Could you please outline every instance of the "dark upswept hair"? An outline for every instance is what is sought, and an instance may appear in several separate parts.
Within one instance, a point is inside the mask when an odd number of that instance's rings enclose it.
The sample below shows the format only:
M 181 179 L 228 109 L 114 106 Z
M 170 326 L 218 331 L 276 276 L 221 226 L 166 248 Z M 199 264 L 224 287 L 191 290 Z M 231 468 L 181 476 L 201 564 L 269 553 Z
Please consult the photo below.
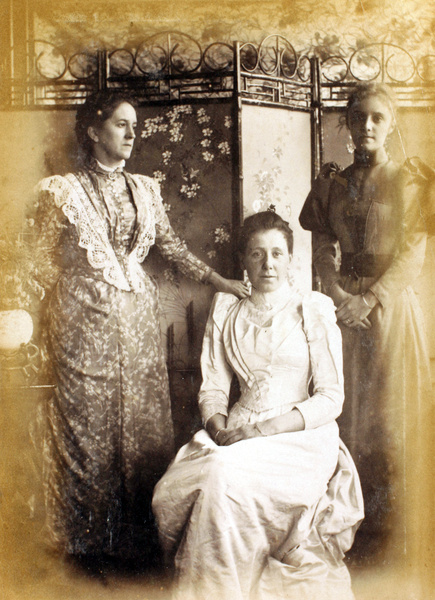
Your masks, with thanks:
M 243 255 L 246 251 L 247 245 L 251 237 L 256 233 L 260 231 L 271 230 L 275 229 L 281 232 L 286 240 L 290 256 L 293 251 L 293 232 L 288 223 L 272 210 L 268 210 L 266 211 L 258 212 L 246 218 L 238 233 L 238 238 L 237 249 L 239 253 Z
M 110 118 L 119 105 L 125 102 L 129 104 L 136 109 L 136 103 L 128 96 L 124 93 L 114 90 L 102 90 L 91 95 L 86 98 L 85 102 L 78 107 L 76 115 L 75 131 L 78 142 L 81 148 L 85 153 L 90 154 L 92 147 L 92 142 L 88 134 L 88 128 L 92 126 L 99 128 L 106 120 Z
M 396 98 L 392 89 L 386 85 L 381 83 L 359 83 L 349 97 L 346 107 L 346 124 L 349 125 L 349 113 L 354 104 L 363 100 L 369 97 L 378 97 L 384 101 L 388 107 L 392 115 L 394 122 L 396 113 L 397 103 Z

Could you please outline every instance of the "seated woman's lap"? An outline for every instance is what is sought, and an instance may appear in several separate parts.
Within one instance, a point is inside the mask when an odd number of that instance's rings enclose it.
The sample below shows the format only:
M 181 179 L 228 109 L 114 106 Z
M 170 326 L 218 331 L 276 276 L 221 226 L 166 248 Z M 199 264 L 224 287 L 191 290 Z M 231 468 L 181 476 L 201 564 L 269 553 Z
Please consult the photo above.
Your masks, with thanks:
M 203 429 L 197 433 L 189 444 L 183 447 L 155 490 L 153 503 L 158 515 L 166 505 L 171 507 L 174 524 L 185 522 L 182 514 L 188 515 L 199 494 L 203 508 L 210 502 L 219 512 L 221 506 L 222 517 L 229 518 L 228 512 L 257 514 L 259 522 L 277 521 L 277 515 L 282 513 L 282 522 L 276 525 L 288 529 L 287 509 L 297 507 L 302 509 L 314 505 L 326 491 L 328 482 L 336 468 L 338 453 L 338 427 L 334 423 L 313 430 L 245 440 L 226 447 L 218 447 Z M 176 485 L 180 480 L 184 481 L 182 486 Z

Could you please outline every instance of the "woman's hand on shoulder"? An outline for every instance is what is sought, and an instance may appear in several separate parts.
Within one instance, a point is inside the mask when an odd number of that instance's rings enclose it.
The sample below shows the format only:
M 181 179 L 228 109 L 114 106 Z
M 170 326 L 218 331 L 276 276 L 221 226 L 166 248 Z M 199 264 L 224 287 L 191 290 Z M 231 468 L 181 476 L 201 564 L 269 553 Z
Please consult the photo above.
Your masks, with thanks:
M 227 289 L 222 291 L 226 291 L 226 293 L 230 293 L 236 296 L 241 299 L 246 298 L 250 296 L 250 290 L 247 284 L 242 281 L 238 280 L 233 280 L 227 279 L 225 286 Z
M 223 277 L 214 271 L 210 276 L 209 281 L 211 283 L 214 285 L 217 291 L 232 294 L 242 299 L 248 297 L 249 297 L 250 293 L 248 285 L 242 281 L 238 280 L 227 279 Z

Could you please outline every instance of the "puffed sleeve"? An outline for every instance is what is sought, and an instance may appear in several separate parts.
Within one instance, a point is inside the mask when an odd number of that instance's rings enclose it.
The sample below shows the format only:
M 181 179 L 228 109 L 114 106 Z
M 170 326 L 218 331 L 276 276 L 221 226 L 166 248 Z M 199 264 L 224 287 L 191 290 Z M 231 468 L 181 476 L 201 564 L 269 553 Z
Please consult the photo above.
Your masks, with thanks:
M 161 253 L 164 258 L 169 261 L 175 263 L 181 272 L 188 277 L 196 281 L 206 283 L 214 270 L 207 265 L 188 250 L 185 242 L 178 237 L 173 230 L 164 207 L 160 191 L 160 187 L 157 181 L 148 177 L 147 179 L 151 183 L 151 187 L 153 194 L 153 203 L 156 225 L 156 238 L 155 242 Z
M 303 229 L 315 232 L 334 234 L 328 222 L 328 209 L 331 185 L 335 179 L 340 178 L 340 169 L 336 163 L 327 163 L 322 168 L 320 173 L 316 179 L 309 194 L 306 199 L 299 217 L 299 221 Z
M 202 382 L 198 398 L 199 407 L 203 422 L 205 427 L 209 418 L 218 413 L 228 417 L 229 392 L 233 375 L 233 371 L 227 361 L 223 339 L 223 328 L 230 310 L 239 302 L 233 294 L 217 293 L 214 297 L 205 330 L 202 349 L 201 360 Z
M 68 193 L 64 178 L 59 175 L 42 179 L 35 188 L 35 203 L 32 210 L 35 234 L 33 247 L 34 255 L 34 271 L 33 276 L 42 287 L 47 295 L 53 287 L 59 276 L 61 269 L 62 256 L 61 237 L 67 227 L 67 219 L 61 208 L 64 202 L 64 196 Z
M 425 163 L 418 157 L 413 157 L 406 160 L 405 166 L 414 177 L 419 180 L 419 184 L 421 189 L 421 226 L 430 236 L 435 235 L 435 169 Z
M 302 307 L 303 325 L 309 348 L 310 359 L 313 382 L 313 395 L 297 406 L 304 419 L 306 429 L 312 429 L 333 421 L 341 414 L 344 398 L 342 350 L 341 332 L 336 322 L 335 310 L 332 300 L 325 295 L 317 292 L 312 292 L 303 298 Z
M 402 206 L 402 240 L 391 264 L 381 276 L 369 287 L 383 307 L 396 299 L 398 295 L 407 287 L 413 284 L 420 273 L 425 259 L 427 237 L 427 233 L 423 223 L 422 208 L 423 196 L 425 185 L 421 176 L 417 173 L 412 173 L 406 165 L 399 170 L 397 184 Z
M 324 165 L 311 190 L 305 202 L 299 217 L 300 224 L 303 228 L 312 232 L 313 256 L 313 263 L 327 293 L 331 287 L 335 282 L 340 281 L 338 240 L 329 223 L 328 212 L 331 190 L 334 181 L 341 178 L 341 171 L 336 163 L 329 163 Z

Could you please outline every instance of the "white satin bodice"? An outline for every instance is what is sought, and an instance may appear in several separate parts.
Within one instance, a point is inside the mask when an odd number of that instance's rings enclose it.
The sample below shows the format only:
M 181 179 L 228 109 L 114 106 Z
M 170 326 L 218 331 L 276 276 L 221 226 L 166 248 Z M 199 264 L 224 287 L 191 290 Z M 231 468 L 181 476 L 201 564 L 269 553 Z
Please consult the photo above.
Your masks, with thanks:
M 255 412 L 260 412 L 285 405 L 288 411 L 295 404 L 308 398 L 308 385 L 311 375 L 308 346 L 302 323 L 302 312 L 299 296 L 292 295 L 277 309 L 268 310 L 253 303 L 251 299 L 241 304 L 239 309 L 233 317 L 228 319 L 223 331 L 224 345 L 228 348 L 237 348 L 236 352 L 227 352 L 228 359 L 239 380 L 241 390 L 240 405 Z
M 343 401 L 343 381 L 340 331 L 336 323 L 334 308 L 331 300 L 324 295 L 314 292 L 303 297 L 286 284 L 271 294 L 263 295 L 253 292 L 251 298 L 239 301 L 235 297 L 217 293 L 206 330 L 201 361 L 203 380 L 199 397 L 199 402 L 204 423 L 217 412 L 228 416 L 229 390 L 234 372 L 239 380 L 241 392 L 240 397 L 229 413 L 229 425 L 237 426 L 247 422 L 261 421 L 288 412 L 296 405 L 304 417 L 306 429 L 333 422 L 340 413 Z M 313 395 L 309 395 L 309 384 L 313 378 Z

